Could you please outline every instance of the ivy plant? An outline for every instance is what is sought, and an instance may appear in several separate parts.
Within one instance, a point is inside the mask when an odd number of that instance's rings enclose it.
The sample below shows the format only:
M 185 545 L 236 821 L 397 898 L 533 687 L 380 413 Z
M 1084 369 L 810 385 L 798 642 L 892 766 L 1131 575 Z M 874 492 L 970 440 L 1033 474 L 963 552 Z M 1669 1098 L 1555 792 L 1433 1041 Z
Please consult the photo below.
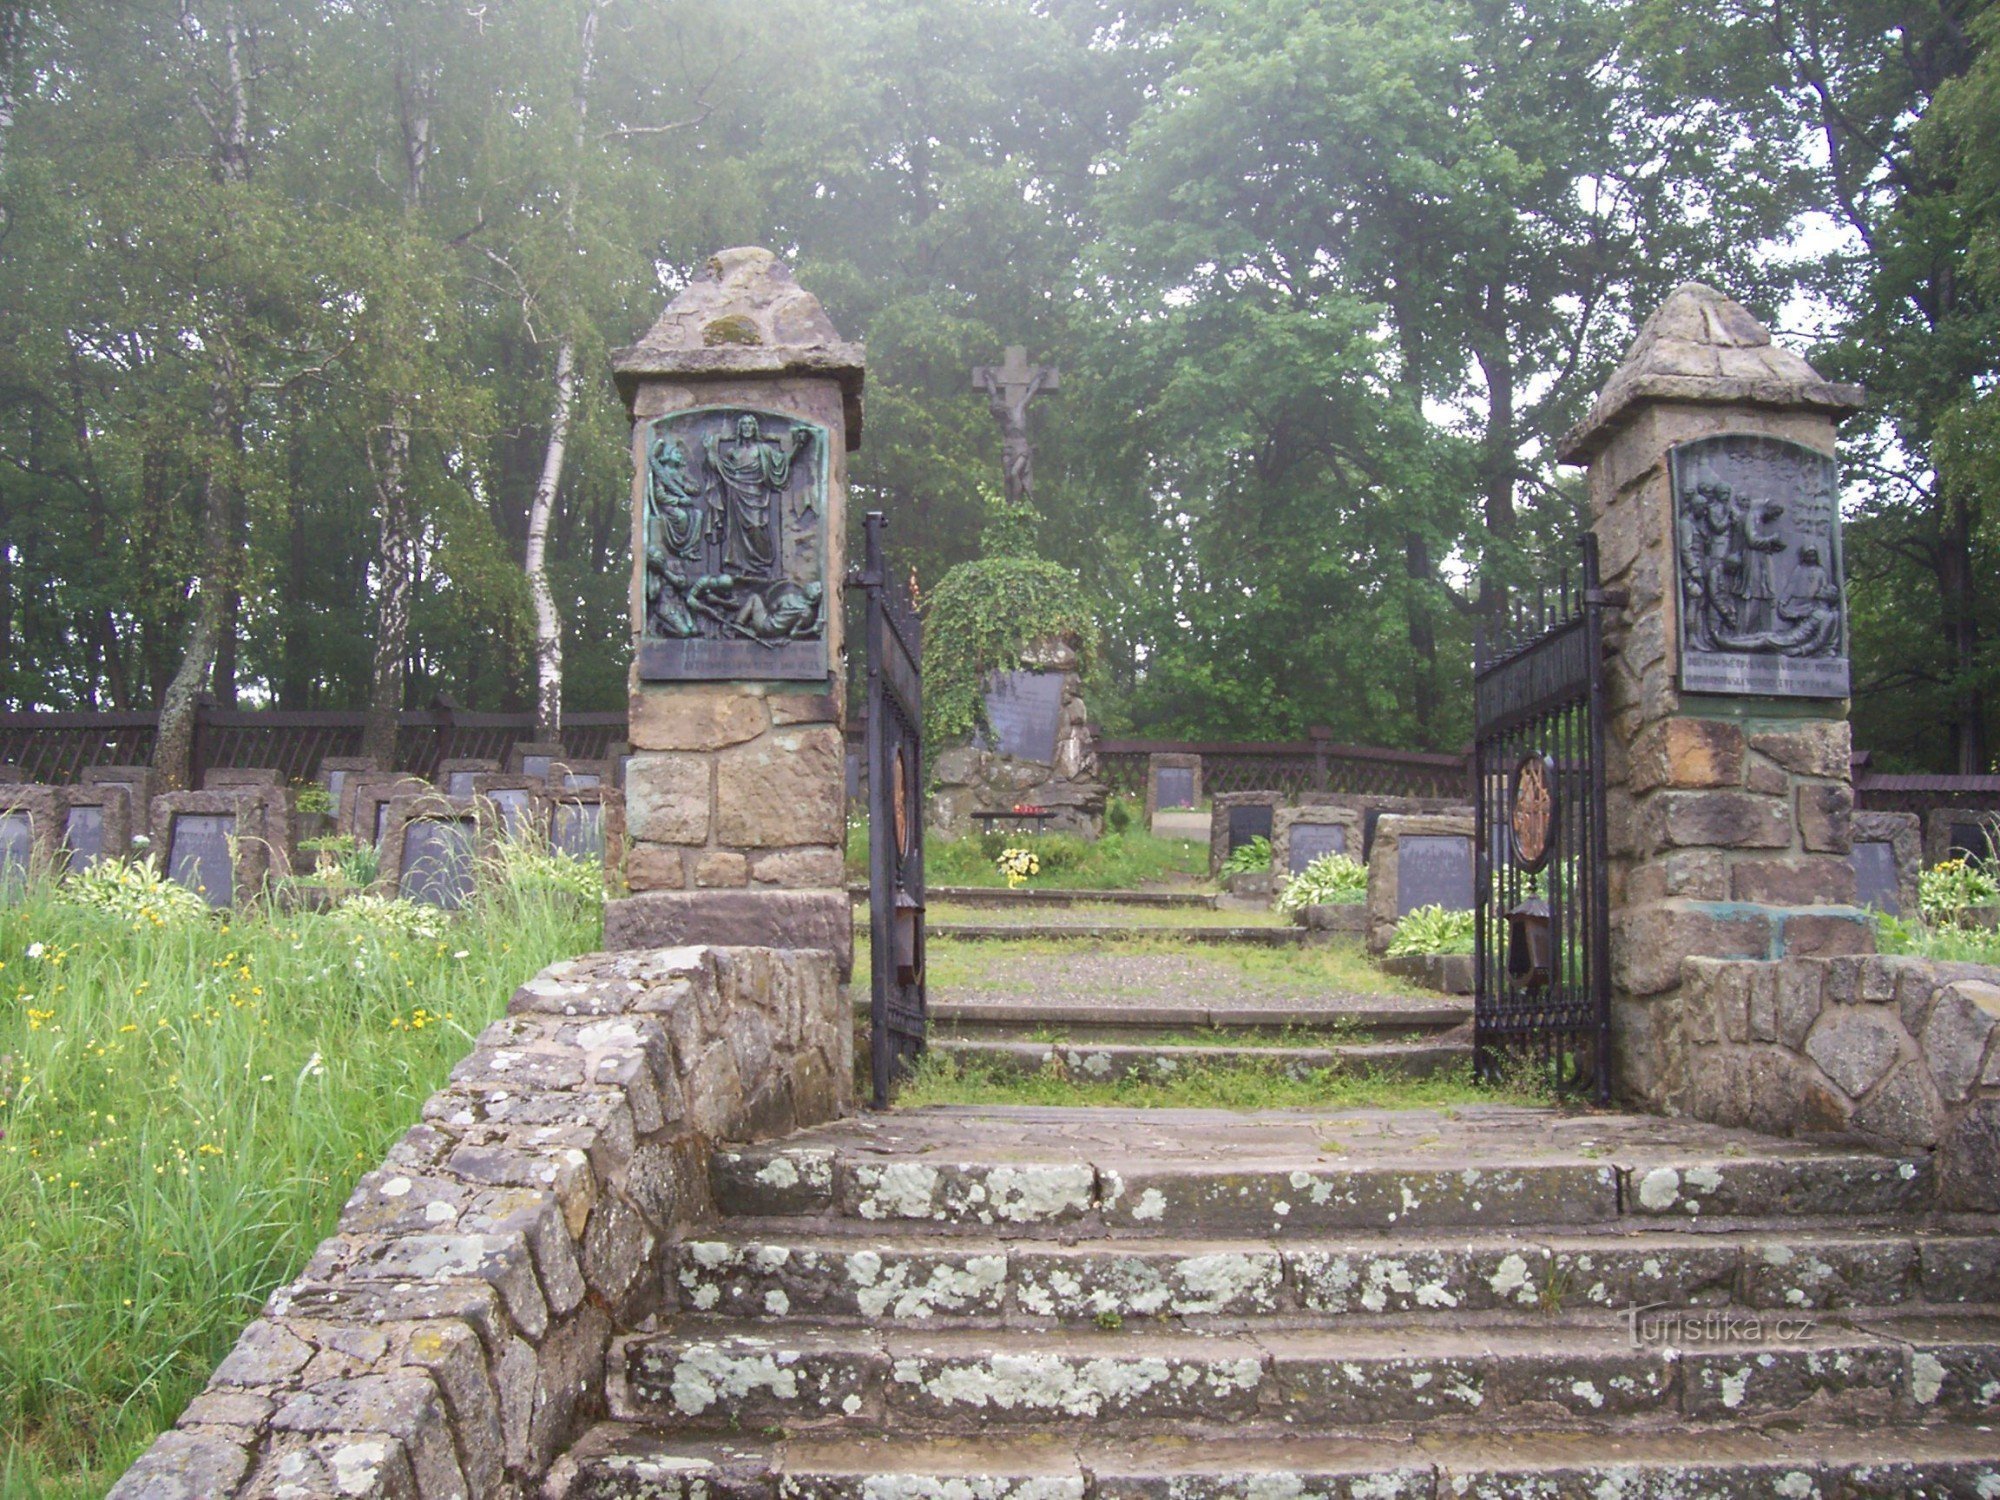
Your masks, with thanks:
M 1037 642 L 1063 636 L 1077 643 L 1082 670 L 1089 670 L 1096 648 L 1096 620 L 1081 587 L 1068 569 L 1041 559 L 1019 556 L 991 556 L 956 566 L 944 576 L 927 600 L 924 630 L 924 695 L 926 744 L 935 752 L 968 741 L 984 724 L 983 684 L 988 673 L 1018 668 L 1025 650 Z

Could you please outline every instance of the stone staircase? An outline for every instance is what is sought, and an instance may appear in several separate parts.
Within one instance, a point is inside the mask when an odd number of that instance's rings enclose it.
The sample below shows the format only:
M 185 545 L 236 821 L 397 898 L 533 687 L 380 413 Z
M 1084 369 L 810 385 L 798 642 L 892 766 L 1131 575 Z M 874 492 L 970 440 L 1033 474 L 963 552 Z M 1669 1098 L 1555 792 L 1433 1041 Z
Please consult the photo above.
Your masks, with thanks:
M 719 1219 L 662 1266 L 671 1315 L 611 1347 L 608 1418 L 563 1457 L 548 1491 L 567 1500 L 841 1497 L 845 1500 L 1161 1500 L 1455 1497 L 1615 1500 L 2000 1496 L 2000 1237 L 1992 1220 L 1934 1214 L 1928 1163 L 1661 1120 L 1483 1106 L 1443 1112 L 1271 1113 L 935 1109 L 846 1121 L 767 1146 L 718 1152 L 712 1174 Z

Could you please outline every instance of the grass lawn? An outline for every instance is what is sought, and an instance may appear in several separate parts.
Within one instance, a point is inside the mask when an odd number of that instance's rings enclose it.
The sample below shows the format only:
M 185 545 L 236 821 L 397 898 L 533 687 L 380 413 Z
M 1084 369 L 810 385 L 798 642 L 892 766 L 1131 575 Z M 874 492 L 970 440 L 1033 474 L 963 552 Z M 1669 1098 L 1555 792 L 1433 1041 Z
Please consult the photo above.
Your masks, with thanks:
M 0 1403 L 0 1496 L 13 1500 L 98 1496 L 197 1390 L 271 1288 L 293 1275 L 332 1226 L 355 1178 L 382 1155 L 521 981 L 551 961 L 598 947 L 602 915 L 593 901 L 527 880 L 498 891 L 427 938 L 378 917 L 249 911 L 161 924 L 67 904 L 47 885 L 13 890 L 0 910 Z
M 1020 989 L 1023 974 L 1033 974 L 1037 984 L 1046 983 L 1048 970 L 1062 968 L 1065 960 L 1084 960 L 1074 970 L 1107 998 L 1128 998 L 1159 987 L 1153 970 L 1166 965 L 1187 977 L 1173 981 L 1179 987 L 1216 980 L 1278 999 L 1293 995 L 1346 994 L 1437 999 L 1437 994 L 1388 973 L 1371 960 L 1357 941 L 1277 948 L 1220 943 L 1190 943 L 1168 938 L 1131 937 L 1112 940 L 1027 939 L 986 941 L 932 940 L 927 945 L 927 981 L 933 994 L 951 999 L 967 991 Z M 866 983 L 867 924 L 857 916 L 856 974 Z
M 1155 888 L 1170 884 L 1176 889 L 1209 890 L 1209 849 L 1206 840 L 1160 838 L 1145 830 L 1142 817 L 1134 816 L 1122 832 L 1107 832 L 1095 842 L 1069 835 L 975 834 L 951 840 L 930 833 L 925 840 L 925 878 L 930 886 L 1006 887 L 1007 881 L 993 862 L 1002 849 L 1023 848 L 1037 854 L 1042 872 L 1028 883 L 1032 888 L 1109 890 Z M 865 817 L 850 821 L 845 869 L 850 881 L 867 881 L 868 829 Z
M 990 926 L 1101 926 L 1127 928 L 1244 927 L 1292 927 L 1289 915 L 1273 910 L 1216 910 L 1200 907 L 1124 906 L 1110 903 L 1087 901 L 1065 906 L 1037 906 L 1001 907 L 934 901 L 927 903 L 928 922 Z M 857 918 L 868 910 L 865 901 L 857 905 Z
M 1548 1104 L 1552 1100 L 1530 1080 L 1518 1087 L 1479 1085 L 1468 1068 L 1419 1080 L 1369 1072 L 1318 1071 L 1296 1079 L 1278 1067 L 1250 1061 L 1228 1065 L 1188 1064 L 1171 1081 L 1081 1081 L 1050 1071 L 1025 1077 L 937 1052 L 928 1053 L 895 1096 L 897 1108 L 942 1104 L 975 1105 L 1103 1106 L 1154 1108 L 1284 1109 L 1439 1108 L 1473 1104 Z

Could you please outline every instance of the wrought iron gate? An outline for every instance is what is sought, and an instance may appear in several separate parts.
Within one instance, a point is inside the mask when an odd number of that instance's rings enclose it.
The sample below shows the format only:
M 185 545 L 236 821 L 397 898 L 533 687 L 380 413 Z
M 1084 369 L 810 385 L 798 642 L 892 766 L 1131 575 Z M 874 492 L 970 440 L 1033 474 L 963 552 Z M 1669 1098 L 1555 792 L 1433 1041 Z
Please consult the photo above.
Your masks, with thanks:
M 887 520 L 880 511 L 865 515 L 863 566 L 849 578 L 866 592 L 865 648 L 867 681 L 866 768 L 869 811 L 869 873 L 872 971 L 870 1050 L 874 1106 L 886 1108 L 897 1077 L 924 1051 L 926 1032 L 922 715 L 920 618 L 893 582 L 882 540 Z
M 1543 597 L 1494 650 L 1482 637 L 1474 662 L 1475 744 L 1473 763 L 1476 809 L 1475 1061 L 1479 1076 L 1492 1079 L 1512 1065 L 1539 1067 L 1559 1089 L 1609 1101 L 1609 938 L 1604 766 L 1603 613 L 1624 601 L 1600 588 L 1596 537 L 1583 537 L 1582 589 L 1572 596 L 1567 572 L 1555 600 Z

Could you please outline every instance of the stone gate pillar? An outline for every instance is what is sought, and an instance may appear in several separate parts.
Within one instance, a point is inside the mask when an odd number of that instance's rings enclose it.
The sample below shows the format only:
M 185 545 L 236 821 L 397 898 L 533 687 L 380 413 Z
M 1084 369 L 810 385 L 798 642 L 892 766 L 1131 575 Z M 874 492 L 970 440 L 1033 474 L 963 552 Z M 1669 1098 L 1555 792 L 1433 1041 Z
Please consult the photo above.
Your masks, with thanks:
M 1870 919 L 1853 905 L 1847 615 L 1842 581 L 1834 424 L 1863 405 L 1860 388 L 1824 381 L 1803 359 L 1778 347 L 1749 311 L 1703 285 L 1679 287 L 1647 323 L 1585 421 L 1563 441 L 1561 461 L 1588 466 L 1588 493 L 1605 587 L 1629 596 L 1609 622 L 1607 767 L 1615 1086 L 1630 1103 L 1678 1113 L 1689 1084 L 1678 990 L 1684 957 L 1760 958 L 1873 951 Z
M 697 943 L 830 948 L 848 965 L 852 925 L 842 866 L 845 836 L 843 578 L 848 455 L 860 443 L 863 348 L 842 341 L 818 302 L 768 250 L 741 247 L 715 255 L 637 346 L 615 353 L 614 372 L 634 425 L 632 624 L 626 874 L 632 894 L 606 910 L 607 948 Z

